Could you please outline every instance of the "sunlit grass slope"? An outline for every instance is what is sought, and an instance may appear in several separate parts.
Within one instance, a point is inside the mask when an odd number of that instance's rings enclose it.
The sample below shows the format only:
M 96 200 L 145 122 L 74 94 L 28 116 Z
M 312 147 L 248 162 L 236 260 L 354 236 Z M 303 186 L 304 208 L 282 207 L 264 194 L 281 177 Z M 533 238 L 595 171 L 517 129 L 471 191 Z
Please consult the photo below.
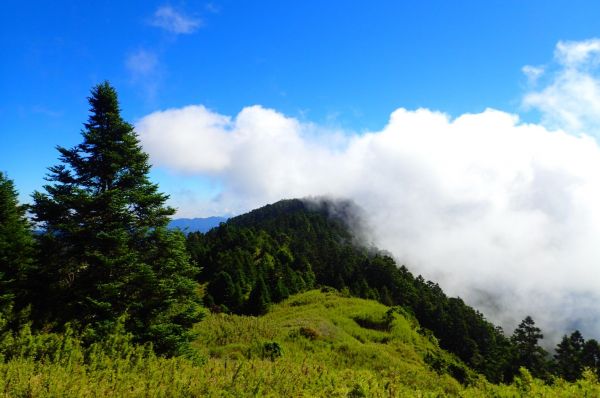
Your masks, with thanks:
M 0 396 L 13 397 L 245 397 L 399 397 L 593 397 L 600 396 L 600 386 L 589 371 L 583 380 L 572 384 L 559 381 L 549 387 L 524 372 L 509 386 L 490 384 L 464 367 L 455 357 L 439 349 L 434 338 L 420 328 L 417 322 L 399 308 L 390 308 L 376 302 L 343 296 L 337 292 L 310 291 L 292 297 L 274 307 L 263 317 L 212 314 L 196 326 L 198 337 L 195 343 L 200 355 L 192 359 L 155 357 L 148 348 L 131 345 L 125 335 L 117 333 L 101 344 L 84 350 L 75 337 L 51 334 L 31 335 L 26 329 L 19 336 L 2 339 L 0 349 L 6 357 L 0 363 Z
M 374 301 L 344 297 L 336 292 L 309 291 L 295 296 L 274 307 L 267 315 L 259 318 L 242 316 L 214 314 L 199 325 L 198 348 L 204 351 L 211 364 L 228 362 L 230 367 L 240 367 L 235 383 L 237 395 L 249 390 L 284 396 L 345 396 L 350 393 L 360 396 L 396 396 L 415 393 L 419 390 L 443 393 L 457 393 L 461 389 L 459 383 L 446 373 L 454 373 L 465 379 L 475 379 L 465 367 L 450 355 L 438 348 L 433 338 L 420 335 L 418 324 L 399 309 L 391 309 Z M 439 374 L 428 365 L 427 361 L 438 370 Z M 223 384 L 223 389 L 235 386 Z M 273 352 L 273 344 L 279 352 Z

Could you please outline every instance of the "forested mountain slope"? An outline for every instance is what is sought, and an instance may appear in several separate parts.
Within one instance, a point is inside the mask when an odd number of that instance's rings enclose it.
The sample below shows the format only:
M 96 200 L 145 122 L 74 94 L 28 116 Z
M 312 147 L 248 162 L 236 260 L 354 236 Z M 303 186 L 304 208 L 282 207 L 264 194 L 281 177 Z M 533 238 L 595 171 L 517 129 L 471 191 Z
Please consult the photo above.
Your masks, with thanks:
M 192 257 L 202 268 L 200 280 L 208 283 L 205 303 L 213 308 L 236 313 L 263 314 L 271 302 L 281 301 L 291 294 L 318 286 L 330 286 L 354 296 L 378 300 L 384 304 L 400 306 L 415 317 L 422 327 L 431 331 L 439 341 L 440 346 L 455 354 L 471 367 L 493 381 L 509 380 L 519 370 L 510 340 L 480 313 L 467 305 L 459 298 L 448 297 L 438 285 L 413 274 L 404 266 L 398 266 L 390 256 L 372 247 L 361 246 L 351 228 L 360 221 L 354 206 L 348 202 L 285 200 L 234 218 L 205 234 L 193 233 L 188 236 L 187 245 Z

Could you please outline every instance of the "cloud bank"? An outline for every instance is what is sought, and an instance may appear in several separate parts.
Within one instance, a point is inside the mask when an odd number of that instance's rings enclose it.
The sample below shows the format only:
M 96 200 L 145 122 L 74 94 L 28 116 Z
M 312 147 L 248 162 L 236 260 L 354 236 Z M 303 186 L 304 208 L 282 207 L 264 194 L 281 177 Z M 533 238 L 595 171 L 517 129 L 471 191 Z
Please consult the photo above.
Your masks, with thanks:
M 181 173 L 210 177 L 221 184 L 220 193 L 204 205 L 236 214 L 283 198 L 326 195 L 353 199 L 368 215 L 375 245 L 390 251 L 410 269 L 440 283 L 449 294 L 460 296 L 510 332 L 529 313 L 553 339 L 577 326 L 589 338 L 600 338 L 600 310 L 596 305 L 600 297 L 600 177 L 600 148 L 594 138 L 597 116 L 588 114 L 600 100 L 594 73 L 600 41 L 558 44 L 555 56 L 556 70 L 535 69 L 536 78 L 546 77 L 545 87 L 533 88 L 524 98 L 524 105 L 540 110 L 542 124 L 523 124 L 516 115 L 492 109 L 476 114 L 465 114 L 453 119 L 443 113 L 426 109 L 408 110 L 401 108 L 392 113 L 385 128 L 360 134 L 331 130 L 258 106 L 245 107 L 235 116 L 222 115 L 198 105 L 152 113 L 137 122 L 137 131 L 154 164 Z M 580 100 L 582 107 L 561 99 Z M 582 88 L 586 95 L 575 95 Z

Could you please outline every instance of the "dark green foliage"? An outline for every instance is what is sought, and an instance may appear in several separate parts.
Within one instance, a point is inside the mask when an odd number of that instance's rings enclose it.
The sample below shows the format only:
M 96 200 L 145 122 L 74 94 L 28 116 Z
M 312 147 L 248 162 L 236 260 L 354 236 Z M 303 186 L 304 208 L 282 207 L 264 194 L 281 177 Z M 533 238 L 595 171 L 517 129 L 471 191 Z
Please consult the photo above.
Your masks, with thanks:
M 585 342 L 582 349 L 581 358 L 581 366 L 589 368 L 595 372 L 600 380 L 600 346 L 598 342 L 594 339 L 590 339 Z
M 583 373 L 583 368 L 587 367 L 596 372 L 598 371 L 598 357 L 600 350 L 596 340 L 585 341 L 579 330 L 575 330 L 570 336 L 564 335 L 562 339 L 556 347 L 556 354 L 554 354 L 554 373 L 559 376 L 568 381 L 574 381 L 580 379 Z
M 272 298 L 273 302 L 279 302 L 289 297 L 289 292 L 287 287 L 286 286 L 286 282 L 281 278 L 277 278 L 277 280 L 273 289 L 271 289 L 273 293 L 272 294 Z
M 295 256 L 290 248 L 291 240 L 286 234 L 280 234 L 275 237 L 265 231 L 243 228 L 227 223 L 205 234 L 193 233 L 188 235 L 187 244 L 188 250 L 196 263 L 204 265 L 200 280 L 209 282 L 205 303 L 216 310 L 221 304 L 231 311 L 252 314 L 263 313 L 271 302 L 278 302 L 295 293 L 314 287 L 316 277 L 311 265 L 303 256 Z
M 518 367 L 522 366 L 528 369 L 533 376 L 540 378 L 546 378 L 547 374 L 546 363 L 546 358 L 547 354 L 545 350 L 539 346 L 539 340 L 543 339 L 543 335 L 538 327 L 536 327 L 533 319 L 528 315 L 519 325 L 515 330 L 511 339 L 515 348 L 515 360 L 514 365 Z
M 39 321 L 59 325 L 69 321 L 79 328 L 87 328 L 90 336 L 96 339 L 109 332 L 118 318 L 127 313 L 126 329 L 132 333 L 137 341 L 152 341 L 159 352 L 174 354 L 191 338 L 187 331 L 200 317 L 199 297 L 194 279 L 198 271 L 190 262 L 181 233 L 168 230 L 166 226 L 174 210 L 165 205 L 167 198 L 148 178 L 150 166 L 132 126 L 121 118 L 116 91 L 106 82 L 95 87 L 90 98 L 90 116 L 82 132 L 83 142 L 71 149 L 58 147 L 61 163 L 50 168 L 45 193 L 35 192 L 32 209 L 35 219 L 45 231 L 39 238 L 44 256 L 36 277 L 40 284 L 36 317 Z
M 581 370 L 576 368 L 576 367 L 579 362 L 575 357 L 579 355 L 571 344 L 569 337 L 564 335 L 561 341 L 557 346 L 555 355 L 554 356 L 556 363 L 556 373 L 558 374 L 566 380 L 572 381 L 576 379 Z
M 267 358 L 273 361 L 277 358 L 281 357 L 283 355 L 283 351 L 279 343 L 275 342 L 265 342 L 263 345 L 262 350 L 262 354 L 263 358 Z
M 29 288 L 27 278 L 33 265 L 33 239 L 29 223 L 26 218 L 24 206 L 19 205 L 13 182 L 0 172 L 0 332 L 7 326 L 14 328 L 18 326 L 19 317 L 27 306 L 29 298 L 27 293 Z
M 241 309 L 242 299 L 239 285 L 234 284 L 230 275 L 226 272 L 222 270 L 209 285 L 209 294 L 213 297 L 219 297 L 229 311 L 238 311 Z
M 261 315 L 267 312 L 271 302 L 271 298 L 267 287 L 262 277 L 259 277 L 257 282 L 255 286 L 250 293 L 249 299 L 246 304 L 246 313 L 253 315 Z

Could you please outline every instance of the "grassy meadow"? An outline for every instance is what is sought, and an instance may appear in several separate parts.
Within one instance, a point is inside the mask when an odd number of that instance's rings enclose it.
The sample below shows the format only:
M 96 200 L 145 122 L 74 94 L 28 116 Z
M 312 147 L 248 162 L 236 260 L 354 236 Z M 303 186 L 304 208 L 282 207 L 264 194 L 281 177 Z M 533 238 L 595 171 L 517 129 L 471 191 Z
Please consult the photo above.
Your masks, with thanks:
M 600 397 L 600 385 L 593 374 L 587 372 L 582 380 L 571 384 L 560 380 L 549 386 L 533 378 L 524 370 L 512 385 L 493 385 L 471 371 L 453 356 L 440 349 L 434 337 L 420 329 L 418 323 L 401 309 L 388 307 L 373 301 L 347 297 L 335 291 L 323 292 L 314 290 L 293 296 L 274 307 L 264 316 L 256 317 L 220 314 L 210 314 L 196 326 L 197 338 L 194 344 L 195 351 L 186 357 L 168 358 L 157 357 L 148 346 L 134 346 L 127 336 L 118 330 L 106 341 L 83 348 L 78 339 L 69 334 L 32 334 L 25 328 L 18 336 L 5 336 L 1 344 L 4 360 L 0 365 L 0 396 L 9 397 L 346 397 Z

